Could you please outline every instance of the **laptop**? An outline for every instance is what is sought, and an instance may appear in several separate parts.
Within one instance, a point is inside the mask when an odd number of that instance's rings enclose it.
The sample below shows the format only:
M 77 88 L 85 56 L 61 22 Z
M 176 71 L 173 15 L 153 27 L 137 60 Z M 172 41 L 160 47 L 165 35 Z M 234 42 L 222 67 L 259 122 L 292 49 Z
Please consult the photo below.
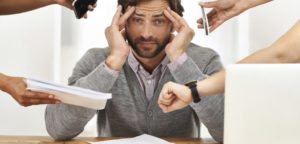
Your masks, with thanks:
M 300 64 L 235 64 L 229 66 L 226 71 L 225 104 L 225 115 L 224 138 L 224 143 L 227 144 L 300 144 Z

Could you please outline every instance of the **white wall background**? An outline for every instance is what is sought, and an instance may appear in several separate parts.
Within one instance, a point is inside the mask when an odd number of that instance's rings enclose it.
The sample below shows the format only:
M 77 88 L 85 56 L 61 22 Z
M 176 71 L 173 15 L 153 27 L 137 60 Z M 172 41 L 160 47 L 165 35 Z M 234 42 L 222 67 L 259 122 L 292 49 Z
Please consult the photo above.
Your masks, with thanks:
M 60 8 L 57 6 L 53 6 L 43 9 L 18 15 L 4 16 L 0 16 L 0 71 L 10 75 L 36 77 L 45 80 L 53 81 L 57 79 L 57 65 L 59 65 L 58 49 L 60 48 Z M 7 94 L 0 92 L 0 135 L 46 135 L 44 124 L 44 106 L 35 106 L 24 108 L 20 106 L 10 97 Z
M 77 60 L 89 49 L 95 47 L 105 47 L 107 44 L 104 33 L 104 29 L 109 25 L 116 8 L 117 0 L 98 0 L 98 6 L 93 13 L 89 13 L 89 19 L 76 20 L 73 12 L 57 6 L 52 6 L 26 13 L 16 15 L 4 16 L 0 16 L 0 72 L 12 75 L 28 76 L 46 80 L 59 82 L 63 84 L 67 84 L 67 79 L 71 74 L 73 68 Z M 291 27 L 300 17 L 299 1 L 295 0 L 275 1 L 269 3 L 251 10 L 250 11 L 228 21 L 208 36 L 205 36 L 203 30 L 196 29 L 196 21 L 201 15 L 198 5 L 198 0 L 183 0 L 183 4 L 185 8 L 184 16 L 190 25 L 196 32 L 193 42 L 203 46 L 209 47 L 215 50 L 220 54 L 225 66 L 261 48 L 267 47 Z M 44 112 L 45 106 L 35 106 L 24 108 L 20 106 L 10 97 L 6 94 L 0 92 L 0 135 L 47 135 L 44 122 Z M 96 130 L 95 119 L 93 119 L 86 128 L 84 135 L 95 136 Z M 210 137 L 203 129 L 202 137 Z

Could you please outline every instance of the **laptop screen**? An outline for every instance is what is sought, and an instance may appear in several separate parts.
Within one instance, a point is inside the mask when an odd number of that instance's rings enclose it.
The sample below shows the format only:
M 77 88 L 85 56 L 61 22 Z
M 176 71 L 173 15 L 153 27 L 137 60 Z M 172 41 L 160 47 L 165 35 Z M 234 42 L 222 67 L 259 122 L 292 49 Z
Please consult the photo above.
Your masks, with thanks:
M 300 64 L 235 64 L 229 66 L 226 71 L 225 104 L 225 119 L 224 144 L 279 144 L 300 143 Z

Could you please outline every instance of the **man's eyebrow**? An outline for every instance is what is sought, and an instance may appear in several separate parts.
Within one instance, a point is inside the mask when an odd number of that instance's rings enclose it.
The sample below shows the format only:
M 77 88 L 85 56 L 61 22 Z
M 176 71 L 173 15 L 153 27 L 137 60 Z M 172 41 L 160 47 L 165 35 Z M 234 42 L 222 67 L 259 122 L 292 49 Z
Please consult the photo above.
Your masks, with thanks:
M 146 15 L 142 14 L 139 14 L 141 13 L 134 12 L 134 15 L 144 17 Z
M 164 16 L 163 11 L 162 13 L 156 14 L 155 13 L 152 17 L 156 18 L 159 17 Z

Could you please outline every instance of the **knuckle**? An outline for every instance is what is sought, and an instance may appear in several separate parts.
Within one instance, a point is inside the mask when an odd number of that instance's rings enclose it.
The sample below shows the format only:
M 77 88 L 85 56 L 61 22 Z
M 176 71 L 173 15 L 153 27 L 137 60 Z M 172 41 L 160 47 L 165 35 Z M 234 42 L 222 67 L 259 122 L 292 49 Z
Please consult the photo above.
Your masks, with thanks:
M 105 29 L 105 34 L 108 35 L 110 30 L 110 26 Z
M 188 31 L 189 35 L 194 36 L 195 35 L 195 31 L 193 29 L 189 28 Z
M 18 100 L 18 103 L 23 104 L 25 103 L 25 101 L 21 96 Z
M 167 86 L 173 85 L 172 84 L 172 82 L 170 80 L 168 83 L 167 81 Z
M 27 107 L 28 105 L 28 103 L 23 99 L 19 99 L 18 102 L 21 106 Z
M 16 94 L 20 96 L 21 96 L 21 97 L 26 95 L 26 91 L 16 91 Z

